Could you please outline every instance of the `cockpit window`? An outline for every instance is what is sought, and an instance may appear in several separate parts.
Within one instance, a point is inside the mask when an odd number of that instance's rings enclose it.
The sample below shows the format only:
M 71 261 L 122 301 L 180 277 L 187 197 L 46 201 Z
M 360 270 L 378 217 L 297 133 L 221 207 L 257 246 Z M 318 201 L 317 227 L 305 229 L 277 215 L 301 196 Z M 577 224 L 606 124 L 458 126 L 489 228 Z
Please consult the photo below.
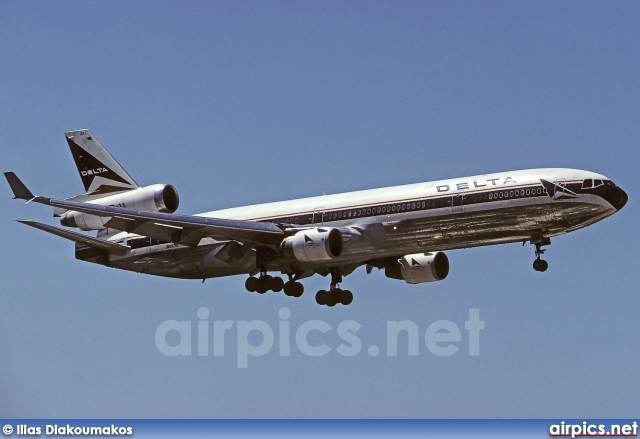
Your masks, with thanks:
M 583 181 L 582 188 L 583 189 L 589 189 L 593 187 L 593 179 L 586 179 Z
M 594 179 L 585 179 L 582 185 L 582 189 L 587 189 L 596 188 L 605 184 L 614 184 L 608 180 Z

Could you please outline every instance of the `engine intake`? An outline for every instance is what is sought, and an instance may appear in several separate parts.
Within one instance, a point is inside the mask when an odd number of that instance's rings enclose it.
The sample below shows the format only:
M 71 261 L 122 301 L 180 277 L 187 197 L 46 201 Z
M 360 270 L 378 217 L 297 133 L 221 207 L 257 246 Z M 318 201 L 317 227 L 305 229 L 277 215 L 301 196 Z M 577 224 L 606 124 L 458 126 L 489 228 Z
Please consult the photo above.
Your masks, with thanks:
M 282 242 L 281 247 L 286 253 L 293 254 L 296 259 L 301 262 L 310 262 L 331 260 L 338 257 L 342 254 L 344 243 L 344 239 L 339 229 L 333 228 L 316 228 L 297 232 L 292 236 L 287 238 Z
M 408 283 L 413 284 L 438 281 L 445 279 L 448 275 L 449 271 L 449 260 L 445 253 L 441 252 L 436 252 L 432 253 L 425 253 L 411 254 L 398 259 L 398 263 L 385 268 L 385 275 L 390 278 L 404 280 Z
M 138 211 L 172 213 L 176 211 L 179 205 L 179 196 L 175 187 L 171 185 L 157 184 L 87 201 L 90 204 L 119 207 L 138 210 Z M 69 211 L 60 219 L 61 225 L 68 227 L 74 227 L 83 230 L 100 230 L 106 228 L 105 223 L 109 221 L 112 217 L 101 217 L 82 213 L 74 211 Z

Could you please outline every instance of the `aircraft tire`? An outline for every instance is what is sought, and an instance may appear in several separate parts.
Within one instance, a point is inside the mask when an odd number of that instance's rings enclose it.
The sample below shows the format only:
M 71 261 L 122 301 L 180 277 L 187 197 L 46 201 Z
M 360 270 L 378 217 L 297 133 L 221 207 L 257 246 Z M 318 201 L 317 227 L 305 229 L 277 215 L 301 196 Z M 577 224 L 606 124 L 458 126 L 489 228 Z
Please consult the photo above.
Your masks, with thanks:
M 335 288 L 328 293 L 326 303 L 327 306 L 332 307 L 336 305 L 338 303 L 340 303 L 340 299 L 342 292 L 342 290 L 338 288 Z
M 534 271 L 535 270 L 539 272 L 545 272 L 548 268 L 548 262 L 544 260 L 540 259 L 536 259 L 533 264 Z
M 294 282 L 293 287 L 294 285 L 292 297 L 299 297 L 303 294 L 304 290 L 304 286 L 299 282 Z
M 343 290 L 341 294 L 340 295 L 340 303 L 341 303 L 346 306 L 352 303 L 353 299 L 353 295 L 351 291 L 347 290 Z
M 252 276 L 250 276 L 245 282 L 245 287 L 247 291 L 252 292 L 256 292 L 259 281 L 260 280 Z
M 329 294 L 326 290 L 319 290 L 316 294 L 315 298 L 317 303 L 320 305 L 326 305 L 327 303 L 328 298 Z
M 270 284 L 270 289 L 275 292 L 279 292 L 283 289 L 285 284 L 282 278 L 276 276 L 271 279 Z

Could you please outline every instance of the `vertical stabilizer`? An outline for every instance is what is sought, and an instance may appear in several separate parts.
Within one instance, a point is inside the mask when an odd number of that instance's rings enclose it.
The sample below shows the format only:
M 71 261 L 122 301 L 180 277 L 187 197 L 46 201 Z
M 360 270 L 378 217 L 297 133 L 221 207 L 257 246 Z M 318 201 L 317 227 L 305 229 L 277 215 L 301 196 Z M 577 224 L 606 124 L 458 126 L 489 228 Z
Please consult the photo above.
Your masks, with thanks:
M 129 190 L 138 188 L 137 184 L 102 145 L 89 130 L 66 131 L 65 135 L 73 157 L 87 194 L 96 195 Z

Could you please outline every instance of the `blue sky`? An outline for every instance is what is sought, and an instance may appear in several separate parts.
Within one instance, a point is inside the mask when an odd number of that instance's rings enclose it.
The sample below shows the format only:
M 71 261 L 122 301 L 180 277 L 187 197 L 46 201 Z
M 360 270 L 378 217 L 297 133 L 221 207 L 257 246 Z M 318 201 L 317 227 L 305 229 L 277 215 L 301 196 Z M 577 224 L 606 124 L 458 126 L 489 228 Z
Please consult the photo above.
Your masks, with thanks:
M 181 213 L 193 213 L 247 204 L 523 168 L 568 167 L 591 170 L 607 175 L 627 191 L 631 200 L 622 212 L 598 224 L 554 240 L 546 256 L 551 268 L 543 275 L 532 270 L 533 248 L 516 244 L 448 252 L 453 269 L 445 282 L 412 286 L 360 269 L 344 281 L 356 298 L 350 307 L 317 307 L 312 293 L 329 285 L 326 278 L 305 280 L 306 293 L 299 300 L 272 292 L 261 296 L 244 291 L 244 277 L 209 280 L 205 283 L 150 277 L 75 261 L 71 243 L 13 222 L 24 217 L 56 224 L 48 208 L 14 202 L 6 184 L 1 202 L 4 249 L 0 256 L 0 417 L 308 417 L 473 417 L 632 417 L 640 405 L 638 315 L 638 242 L 636 192 L 640 103 L 640 5 L 636 2 L 83 2 L 4 2 L 0 3 L 0 136 L 2 171 L 16 171 L 35 192 L 63 198 L 83 191 L 62 132 L 89 127 L 139 184 L 172 183 L 181 193 Z M 324 357 L 308 357 L 293 348 L 290 357 L 280 357 L 276 349 L 238 369 L 233 331 L 224 357 L 165 357 L 154 344 L 155 329 L 165 320 L 196 321 L 201 306 L 210 310 L 209 320 L 262 320 L 277 330 L 281 308 L 288 307 L 293 330 L 308 320 L 324 320 L 333 331 L 308 338 L 335 348 Z M 397 357 L 367 355 L 368 345 L 384 346 L 387 320 L 413 320 L 423 333 L 436 320 L 450 320 L 463 329 L 459 352 L 449 357 L 436 357 L 421 343 L 419 356 L 409 357 L 402 342 Z M 341 343 L 334 330 L 345 319 L 361 323 L 362 353 L 344 358 L 334 350 Z M 478 309 L 485 324 L 478 357 L 468 356 L 464 323 L 471 309 Z

